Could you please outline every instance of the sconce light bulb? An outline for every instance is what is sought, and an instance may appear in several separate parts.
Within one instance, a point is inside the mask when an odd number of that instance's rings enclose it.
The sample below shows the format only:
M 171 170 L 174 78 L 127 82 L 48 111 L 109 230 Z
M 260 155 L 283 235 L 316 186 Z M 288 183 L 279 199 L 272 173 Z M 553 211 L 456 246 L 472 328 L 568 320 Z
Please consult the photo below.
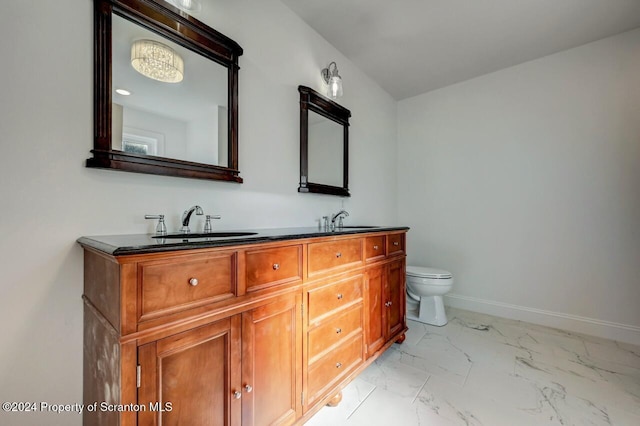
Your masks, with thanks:
M 328 94 L 330 98 L 335 99 L 342 96 L 343 94 L 342 81 L 340 77 L 338 76 L 332 76 L 329 82 Z
M 321 72 L 321 74 L 325 82 L 328 86 L 327 91 L 327 96 L 334 100 L 343 95 L 342 80 L 338 72 L 337 66 L 335 62 L 331 62 L 328 67 L 323 69 Z
M 173 4 L 180 9 L 188 13 L 195 13 L 201 11 L 201 5 L 199 0 L 168 0 Z

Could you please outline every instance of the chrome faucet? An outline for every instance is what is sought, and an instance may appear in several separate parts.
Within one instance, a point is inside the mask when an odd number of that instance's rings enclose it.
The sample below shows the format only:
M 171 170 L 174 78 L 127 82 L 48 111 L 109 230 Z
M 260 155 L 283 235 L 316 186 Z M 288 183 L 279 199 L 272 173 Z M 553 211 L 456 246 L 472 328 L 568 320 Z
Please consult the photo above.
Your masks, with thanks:
M 197 215 L 204 215 L 203 211 L 201 207 L 197 205 L 193 206 L 189 209 L 185 211 L 184 212 L 182 216 L 182 225 L 181 232 L 187 234 L 185 233 L 190 233 L 189 224 L 191 216 L 195 211 L 196 216 Z
M 331 221 L 331 231 L 335 230 L 336 226 L 335 222 L 336 222 L 337 219 L 341 219 L 339 221 L 339 227 L 341 227 L 342 219 L 344 217 L 349 217 L 349 213 L 345 210 L 343 209 L 339 211 L 339 212 L 332 216 Z

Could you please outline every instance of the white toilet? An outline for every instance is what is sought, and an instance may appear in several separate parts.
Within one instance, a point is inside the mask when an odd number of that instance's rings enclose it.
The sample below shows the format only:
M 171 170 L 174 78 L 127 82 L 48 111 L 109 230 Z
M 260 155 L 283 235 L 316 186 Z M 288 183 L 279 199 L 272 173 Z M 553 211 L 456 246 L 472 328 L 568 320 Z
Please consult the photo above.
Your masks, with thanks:
M 443 301 L 443 295 L 450 291 L 453 285 L 453 277 L 450 272 L 443 270 L 432 268 L 413 266 L 407 266 L 406 271 L 407 311 L 407 318 L 424 323 L 437 326 L 443 326 L 447 324 L 447 320 Z

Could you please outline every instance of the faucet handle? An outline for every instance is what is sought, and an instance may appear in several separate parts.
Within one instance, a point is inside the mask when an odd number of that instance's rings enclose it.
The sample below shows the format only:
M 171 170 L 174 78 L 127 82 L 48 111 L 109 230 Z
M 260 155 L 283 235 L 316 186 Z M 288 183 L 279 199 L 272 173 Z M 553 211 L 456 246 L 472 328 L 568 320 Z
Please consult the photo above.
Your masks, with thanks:
M 164 220 L 164 215 L 160 214 L 161 215 L 145 215 L 145 219 L 150 219 L 154 220 L 157 219 L 158 223 L 156 227 L 156 234 L 159 235 L 166 235 L 167 233 L 167 229 Z
M 204 233 L 208 233 L 212 232 L 211 218 L 212 219 L 221 219 L 221 216 L 219 215 L 206 215 L 206 220 L 204 228 Z

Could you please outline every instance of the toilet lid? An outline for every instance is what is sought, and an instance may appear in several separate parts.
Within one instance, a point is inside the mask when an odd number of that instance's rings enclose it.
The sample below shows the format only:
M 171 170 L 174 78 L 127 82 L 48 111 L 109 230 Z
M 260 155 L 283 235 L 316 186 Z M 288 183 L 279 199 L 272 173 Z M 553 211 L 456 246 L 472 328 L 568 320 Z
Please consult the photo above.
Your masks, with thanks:
M 426 278 L 430 278 L 443 279 L 452 278 L 452 274 L 448 271 L 434 268 L 414 266 L 407 266 L 406 269 L 407 274 L 413 276 Z

